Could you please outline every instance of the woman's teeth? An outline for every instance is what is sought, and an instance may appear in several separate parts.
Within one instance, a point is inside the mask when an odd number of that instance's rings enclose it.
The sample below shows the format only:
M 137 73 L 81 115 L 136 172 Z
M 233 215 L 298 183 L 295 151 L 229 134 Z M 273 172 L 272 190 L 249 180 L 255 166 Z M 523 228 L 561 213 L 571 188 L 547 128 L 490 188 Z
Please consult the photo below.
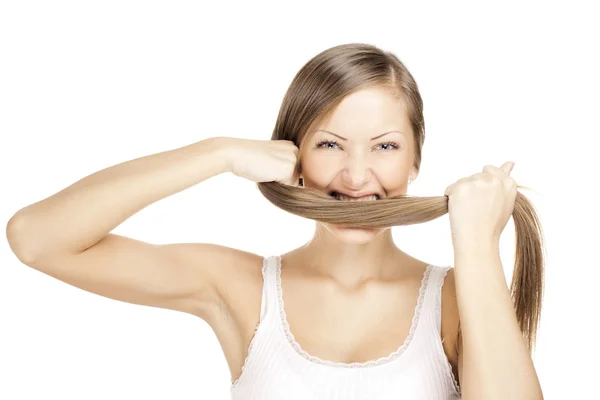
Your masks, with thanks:
M 345 201 L 362 201 L 377 200 L 378 196 L 377 195 L 365 196 L 357 198 L 347 196 L 336 193 L 334 193 L 333 196 L 336 200 Z

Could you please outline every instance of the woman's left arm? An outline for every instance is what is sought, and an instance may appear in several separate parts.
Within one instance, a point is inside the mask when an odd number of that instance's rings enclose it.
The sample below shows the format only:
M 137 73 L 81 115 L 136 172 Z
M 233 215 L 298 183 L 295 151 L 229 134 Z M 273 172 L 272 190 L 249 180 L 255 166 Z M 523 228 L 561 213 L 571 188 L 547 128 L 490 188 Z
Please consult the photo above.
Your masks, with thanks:
M 498 243 L 494 241 L 470 242 L 469 246 L 455 247 L 454 260 L 455 285 L 461 332 L 458 346 L 459 360 L 458 364 L 462 398 L 467 400 L 484 399 L 538 400 L 543 398 L 541 387 L 524 338 L 520 330 L 501 262 Z

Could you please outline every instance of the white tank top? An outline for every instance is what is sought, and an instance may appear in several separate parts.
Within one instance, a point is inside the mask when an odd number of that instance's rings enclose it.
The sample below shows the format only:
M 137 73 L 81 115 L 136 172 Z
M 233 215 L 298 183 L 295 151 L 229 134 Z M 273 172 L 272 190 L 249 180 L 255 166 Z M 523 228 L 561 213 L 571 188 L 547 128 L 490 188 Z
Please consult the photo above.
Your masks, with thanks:
M 339 399 L 350 400 L 425 399 L 448 400 L 461 398 L 460 389 L 442 345 L 441 334 L 441 290 L 446 274 L 450 267 L 428 265 L 424 274 L 409 333 L 404 343 L 395 351 L 385 357 L 361 363 L 343 363 L 324 360 L 309 354 L 300 347 L 290 331 L 283 305 L 281 286 L 281 256 L 264 257 L 262 270 L 264 282 L 262 294 L 260 319 L 248 349 L 241 375 L 231 386 L 232 400 L 330 400 Z

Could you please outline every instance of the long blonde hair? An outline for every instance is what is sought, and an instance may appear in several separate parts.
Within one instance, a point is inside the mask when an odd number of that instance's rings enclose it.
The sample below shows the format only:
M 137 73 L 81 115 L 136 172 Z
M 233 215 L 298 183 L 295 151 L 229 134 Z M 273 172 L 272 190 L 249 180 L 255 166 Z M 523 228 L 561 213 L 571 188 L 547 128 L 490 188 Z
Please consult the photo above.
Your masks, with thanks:
M 422 99 L 414 78 L 401 61 L 393 54 L 372 45 L 360 43 L 351 43 L 336 46 L 321 52 L 306 63 L 295 76 L 284 97 L 271 139 L 293 141 L 301 150 L 308 133 L 324 120 L 346 96 L 362 88 L 377 86 L 388 88 L 404 100 L 415 142 L 414 167 L 419 171 L 425 134 Z M 339 202 L 321 191 L 311 188 L 299 188 L 277 182 L 256 183 L 260 191 L 271 203 L 284 210 L 299 216 L 323 222 L 355 227 L 374 228 L 425 223 L 448 213 L 448 196 L 416 197 L 405 194 L 368 202 Z M 513 214 L 516 240 L 516 256 L 510 291 L 519 325 L 529 350 L 533 352 L 542 306 L 544 273 L 543 236 L 541 226 L 533 206 L 523 194 L 517 192 Z

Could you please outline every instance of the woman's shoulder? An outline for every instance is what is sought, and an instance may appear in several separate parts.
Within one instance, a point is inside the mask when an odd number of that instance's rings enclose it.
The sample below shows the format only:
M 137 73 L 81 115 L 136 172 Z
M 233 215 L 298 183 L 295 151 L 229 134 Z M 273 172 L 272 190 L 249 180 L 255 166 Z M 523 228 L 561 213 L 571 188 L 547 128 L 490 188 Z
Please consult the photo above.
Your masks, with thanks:
M 262 269 L 264 261 L 267 257 L 253 252 L 234 248 L 229 248 L 229 260 L 221 266 L 217 266 L 217 273 L 221 273 L 223 280 L 228 285 L 224 288 L 229 292 L 234 292 L 239 289 L 241 290 L 249 284 L 258 284 L 262 285 Z

